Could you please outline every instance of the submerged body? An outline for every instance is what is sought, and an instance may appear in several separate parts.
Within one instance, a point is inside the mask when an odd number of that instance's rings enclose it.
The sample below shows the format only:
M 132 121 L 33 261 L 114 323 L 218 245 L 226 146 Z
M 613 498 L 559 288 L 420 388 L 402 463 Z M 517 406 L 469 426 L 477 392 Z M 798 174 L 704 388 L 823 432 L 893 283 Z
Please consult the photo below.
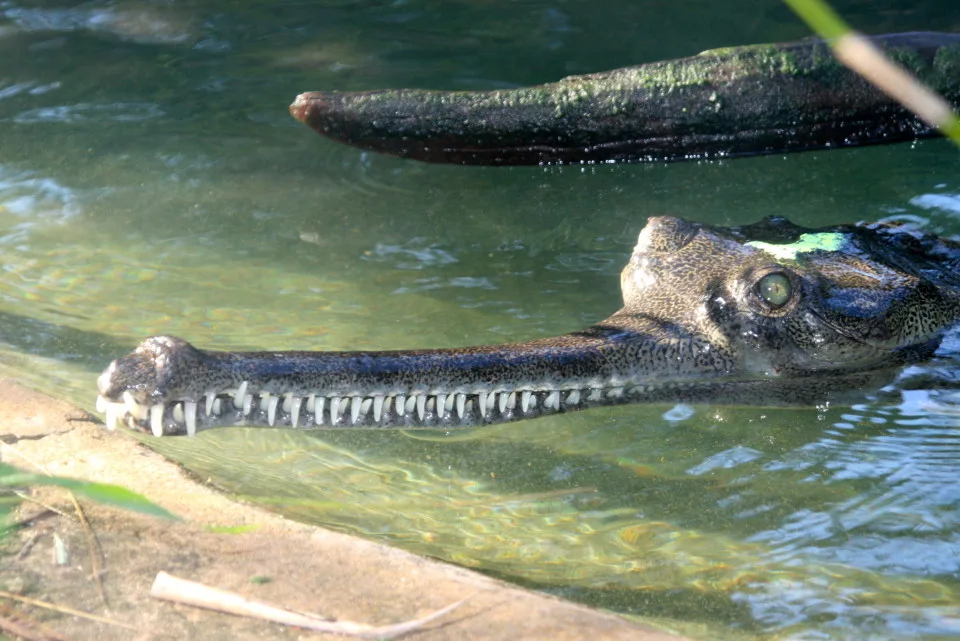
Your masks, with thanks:
M 321 91 L 300 94 L 290 108 L 292 115 L 320 134 L 359 148 L 423 161 L 475 165 L 523 165 L 681 160 L 777 153 L 897 142 L 938 135 L 907 109 L 836 60 L 826 42 L 809 38 L 800 42 L 732 47 L 702 52 L 695 56 L 568 78 L 542 85 L 489 91 L 440 91 L 417 89 L 394 89 L 357 92 Z M 960 106 L 960 33 L 921 32 L 871 36 L 870 41 L 956 107 Z
M 805 229 L 778 218 L 739 228 L 720 228 L 662 216 L 649 220 L 621 277 L 624 307 L 604 321 L 584 330 L 556 337 L 519 343 L 459 349 L 375 352 L 217 352 L 200 350 L 175 337 L 155 337 L 145 340 L 134 352 L 111 363 L 99 380 L 98 406 L 111 428 L 121 423 L 161 435 L 229 425 L 310 427 L 463 427 L 503 422 L 604 405 L 649 402 L 700 402 L 773 405 L 826 403 L 844 392 L 883 382 L 895 366 L 931 356 L 945 331 L 960 320 L 960 244 L 893 224 L 847 225 L 818 230 Z

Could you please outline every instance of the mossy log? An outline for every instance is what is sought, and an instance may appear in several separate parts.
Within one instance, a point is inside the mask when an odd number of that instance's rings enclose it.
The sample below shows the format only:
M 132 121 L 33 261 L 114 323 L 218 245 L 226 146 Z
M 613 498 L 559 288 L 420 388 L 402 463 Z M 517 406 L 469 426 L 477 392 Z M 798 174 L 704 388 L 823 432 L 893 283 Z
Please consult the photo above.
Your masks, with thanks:
M 292 115 L 325 136 L 365 149 L 423 161 L 477 165 L 522 165 L 681 160 L 751 155 L 896 142 L 937 135 L 908 111 L 837 61 L 825 41 L 811 40 L 792 43 L 757 45 L 710 50 L 695 56 L 562 79 L 555 83 L 505 90 L 456 92 L 406 89 L 353 92 L 324 91 L 301 94 L 290 107 Z M 921 32 L 870 37 L 886 53 L 957 107 L 960 103 L 960 34 Z

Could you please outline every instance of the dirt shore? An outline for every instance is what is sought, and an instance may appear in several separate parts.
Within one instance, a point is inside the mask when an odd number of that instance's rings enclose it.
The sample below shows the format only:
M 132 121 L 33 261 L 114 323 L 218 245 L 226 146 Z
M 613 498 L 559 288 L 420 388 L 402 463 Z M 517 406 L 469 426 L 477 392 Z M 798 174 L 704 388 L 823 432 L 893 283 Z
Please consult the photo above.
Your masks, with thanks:
M 0 616 L 14 618 L 23 615 L 66 639 L 85 641 L 193 639 L 233 641 L 272 639 L 339 639 L 343 638 L 151 599 L 149 588 L 160 570 L 291 610 L 319 613 L 335 619 L 383 625 L 419 617 L 465 597 L 472 597 L 455 611 L 407 636 L 424 641 L 500 640 L 505 639 L 680 641 L 681 637 L 578 605 L 513 587 L 480 574 L 355 537 L 293 522 L 256 508 L 236 503 L 189 478 L 181 469 L 122 433 L 110 433 L 83 411 L 23 387 L 10 379 L 0 379 L 0 451 L 3 461 L 31 471 L 118 484 L 141 493 L 183 519 L 173 522 L 82 502 L 101 549 L 102 582 L 108 607 L 104 605 L 92 576 L 88 537 L 66 492 L 53 489 L 35 491 L 16 516 L 27 523 L 3 541 L 0 588 L 108 618 L 133 628 L 101 623 L 25 605 L 0 606 Z M 70 561 L 60 566 L 51 559 L 55 533 L 65 544 Z

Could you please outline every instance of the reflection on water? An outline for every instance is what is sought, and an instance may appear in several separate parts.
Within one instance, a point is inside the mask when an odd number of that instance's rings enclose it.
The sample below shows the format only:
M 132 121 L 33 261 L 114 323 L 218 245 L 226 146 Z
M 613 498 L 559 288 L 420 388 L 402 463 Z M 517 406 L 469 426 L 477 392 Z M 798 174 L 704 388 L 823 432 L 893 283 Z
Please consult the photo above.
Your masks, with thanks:
M 0 1 L 0 371 L 90 408 L 98 370 L 145 335 L 170 332 L 204 346 L 228 349 L 379 349 L 455 346 L 531 338 L 574 330 L 605 317 L 619 306 L 618 274 L 647 216 L 667 213 L 718 224 L 738 224 L 778 213 L 806 226 L 895 217 L 943 234 L 960 234 L 960 158 L 943 142 L 735 161 L 670 165 L 492 169 L 428 166 L 372 155 L 324 141 L 287 118 L 286 106 L 299 91 L 326 88 L 361 89 L 407 85 L 458 88 L 509 87 L 732 44 L 792 39 L 806 35 L 785 10 L 739 1 L 683 3 L 683 10 L 620 1 L 603 12 L 584 2 L 247 3 L 241 9 L 212 0 L 183 5 L 133 1 L 69 3 Z M 226 490 L 299 518 L 362 534 L 578 600 L 642 616 L 703 624 L 694 631 L 704 637 L 907 639 L 958 636 L 957 538 L 960 531 L 958 340 L 951 336 L 937 361 L 909 368 L 890 389 L 866 391 L 856 406 L 789 410 L 692 406 L 615 408 L 461 433 L 298 433 L 235 429 L 148 443 Z M 956 2 L 836 4 L 866 31 L 960 28 Z

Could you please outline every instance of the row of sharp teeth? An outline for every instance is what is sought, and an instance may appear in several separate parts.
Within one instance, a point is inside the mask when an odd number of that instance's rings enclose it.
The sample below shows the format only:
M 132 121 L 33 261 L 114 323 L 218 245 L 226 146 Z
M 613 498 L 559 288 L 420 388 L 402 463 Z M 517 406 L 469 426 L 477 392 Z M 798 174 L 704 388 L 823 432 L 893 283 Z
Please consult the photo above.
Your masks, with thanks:
M 322 396 L 314 394 L 298 397 L 290 393 L 280 396 L 262 391 L 256 394 L 248 392 L 248 382 L 242 382 L 238 388 L 202 396 L 207 416 L 220 415 L 223 402 L 230 402 L 247 417 L 254 409 L 254 398 L 258 397 L 259 409 L 266 412 L 268 425 L 275 426 L 278 408 L 289 415 L 292 427 L 297 428 L 302 407 L 312 414 L 316 425 L 323 425 L 325 409 L 331 425 L 337 425 L 348 410 L 351 425 L 355 425 L 372 410 L 374 423 L 379 423 L 384 415 L 394 411 L 399 418 L 415 412 L 422 423 L 426 414 L 435 412 L 440 419 L 455 412 L 460 421 L 476 409 L 482 418 L 498 409 L 501 415 L 518 407 L 524 415 L 538 406 L 537 392 L 525 390 L 518 392 L 477 392 L 473 393 L 354 396 Z M 152 433 L 157 436 L 163 435 L 164 404 L 140 405 L 130 391 L 124 391 L 123 402 L 111 402 L 99 395 L 97 399 L 97 410 L 105 414 L 107 427 L 112 430 L 128 414 L 136 421 L 149 421 Z M 623 396 L 625 387 L 605 388 L 541 391 L 543 410 L 559 410 L 561 406 L 574 407 L 583 402 L 598 402 L 605 396 L 612 399 Z M 195 435 L 197 426 L 198 402 L 186 400 L 173 405 L 173 420 L 184 425 L 188 435 Z M 632 387 L 630 393 L 645 391 L 643 387 Z

